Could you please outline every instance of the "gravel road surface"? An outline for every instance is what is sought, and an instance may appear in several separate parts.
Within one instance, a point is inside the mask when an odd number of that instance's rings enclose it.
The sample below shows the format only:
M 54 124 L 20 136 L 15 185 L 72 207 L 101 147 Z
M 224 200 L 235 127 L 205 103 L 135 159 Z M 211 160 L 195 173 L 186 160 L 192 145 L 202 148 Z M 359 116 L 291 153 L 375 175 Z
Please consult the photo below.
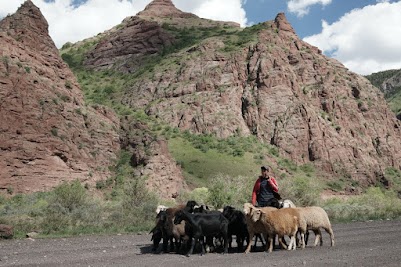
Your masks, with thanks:
M 238 253 L 234 250 L 227 254 L 211 253 L 202 256 L 195 254 L 190 257 L 176 254 L 151 253 L 151 235 L 136 235 L 84 236 L 68 238 L 44 239 L 0 240 L 0 266 L 153 266 L 228 266 L 348 266 L 401 266 L 401 220 L 392 220 L 388 221 L 360 222 L 333 225 L 336 245 L 331 248 L 328 234 L 323 232 L 323 246 L 314 247 L 309 244 L 304 250 L 288 251 L 276 249 L 270 254 L 263 251 L 253 252 L 248 254 Z M 311 244 L 314 239 L 314 235 L 310 234 Z

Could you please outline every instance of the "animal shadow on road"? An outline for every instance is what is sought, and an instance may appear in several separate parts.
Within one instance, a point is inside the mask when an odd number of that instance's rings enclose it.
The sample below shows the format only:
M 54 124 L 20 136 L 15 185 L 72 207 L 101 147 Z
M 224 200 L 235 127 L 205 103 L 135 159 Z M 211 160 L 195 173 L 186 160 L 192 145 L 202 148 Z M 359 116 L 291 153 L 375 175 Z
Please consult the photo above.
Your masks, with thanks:
M 152 251 L 153 247 L 153 245 L 151 244 L 147 244 L 145 245 L 140 247 L 140 250 L 141 254 L 156 254 L 160 253 L 160 249 L 159 251 L 155 250 L 157 251 Z

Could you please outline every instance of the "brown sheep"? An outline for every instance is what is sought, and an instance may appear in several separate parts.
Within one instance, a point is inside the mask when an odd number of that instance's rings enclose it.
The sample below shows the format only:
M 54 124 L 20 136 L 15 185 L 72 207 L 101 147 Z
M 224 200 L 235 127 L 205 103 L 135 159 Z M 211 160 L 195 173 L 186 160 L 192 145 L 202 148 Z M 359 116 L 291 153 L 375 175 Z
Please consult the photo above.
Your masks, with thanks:
M 266 231 L 264 226 L 260 221 L 254 222 L 252 221 L 251 216 L 253 210 L 258 209 L 250 203 L 245 203 L 244 206 L 244 212 L 249 234 L 249 240 L 245 253 L 249 253 L 250 252 L 252 240 L 255 234 L 264 234 L 265 239 L 267 240 Z M 272 207 L 266 207 L 262 208 L 259 208 L 265 211 L 273 210 L 277 210 L 276 208 Z
M 296 249 L 296 242 L 295 238 L 298 230 L 299 220 L 299 213 L 296 209 L 292 208 L 283 209 L 266 211 L 259 209 L 254 209 L 251 214 L 251 218 L 254 223 L 258 222 L 262 223 L 268 236 L 268 243 L 266 246 L 266 251 L 272 252 L 273 248 L 273 240 L 276 234 L 278 235 L 278 239 L 280 244 L 284 246 L 282 240 L 286 234 L 290 237 L 290 243 L 287 250 Z

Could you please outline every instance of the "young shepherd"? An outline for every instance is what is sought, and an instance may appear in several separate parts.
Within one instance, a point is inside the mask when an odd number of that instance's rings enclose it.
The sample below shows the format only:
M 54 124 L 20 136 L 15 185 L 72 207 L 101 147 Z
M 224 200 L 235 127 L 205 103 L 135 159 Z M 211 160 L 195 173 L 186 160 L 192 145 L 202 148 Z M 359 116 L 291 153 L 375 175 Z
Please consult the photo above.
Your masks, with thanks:
M 330 221 L 326 212 L 323 208 L 316 206 L 309 207 L 300 207 L 296 208 L 299 212 L 301 225 L 303 225 L 300 230 L 306 232 L 312 229 L 315 234 L 315 241 L 314 246 L 317 246 L 320 238 L 320 245 L 322 246 L 323 242 L 321 233 L 320 228 L 322 228 L 330 235 L 331 241 L 331 246 L 334 246 L 334 236 Z M 306 243 L 301 240 L 303 249 Z M 306 240 L 307 242 L 307 237 Z
M 260 209 L 253 209 L 252 211 L 251 218 L 254 223 L 261 222 L 265 228 L 268 236 L 268 243 L 266 246 L 266 251 L 272 252 L 273 248 L 273 239 L 277 233 L 280 245 L 284 246 L 282 240 L 286 234 L 290 237 L 290 243 L 287 250 L 296 250 L 296 240 L 295 240 L 298 229 L 299 221 L 299 213 L 296 209 L 292 208 L 287 208 L 285 209 L 281 209 L 268 211 L 264 211 Z

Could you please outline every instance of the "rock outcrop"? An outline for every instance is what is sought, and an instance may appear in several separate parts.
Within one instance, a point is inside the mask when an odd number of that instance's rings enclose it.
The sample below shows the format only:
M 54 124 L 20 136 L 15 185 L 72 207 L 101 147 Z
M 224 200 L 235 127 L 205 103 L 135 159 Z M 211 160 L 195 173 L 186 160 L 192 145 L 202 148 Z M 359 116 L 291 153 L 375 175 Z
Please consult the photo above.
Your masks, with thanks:
M 401 168 L 400 123 L 390 110 L 382 94 L 363 77 L 349 71 L 339 62 L 323 55 L 319 49 L 299 39 L 283 13 L 277 15 L 276 19 L 257 26 L 263 28 L 258 35 L 258 41 L 248 46 L 238 46 L 234 52 L 225 53 L 226 42 L 220 37 L 209 38 L 199 44 L 184 51 L 174 54 L 175 63 L 155 69 L 151 78 L 144 77 L 128 89 L 123 101 L 134 109 L 145 109 L 148 114 L 153 115 L 167 122 L 172 126 L 196 133 L 212 133 L 220 137 L 227 137 L 235 134 L 254 135 L 266 142 L 278 147 L 281 155 L 287 157 L 300 164 L 311 162 L 323 170 L 328 176 L 343 177 L 353 180 L 361 186 L 386 182 L 382 175 L 386 167 Z
M 149 21 L 136 17 L 131 17 L 124 20 L 124 27 L 118 30 L 112 32 L 106 37 L 100 40 L 100 41 L 94 49 L 88 53 L 85 61 L 85 65 L 90 68 L 98 70 L 103 69 L 108 69 L 113 68 L 126 73 L 134 72 L 141 66 L 148 56 L 156 54 L 162 51 L 165 47 L 173 44 L 175 40 L 174 36 L 173 36 L 162 28 L 157 22 Z
M 163 25 L 168 25 L 173 27 L 190 29 L 192 27 L 202 28 L 223 27 L 239 27 L 239 23 L 230 22 L 214 21 L 200 18 L 193 14 L 184 12 L 176 8 L 171 0 L 154 0 L 142 11 L 135 16 L 126 18 L 120 25 L 104 33 L 103 36 L 94 49 L 87 53 L 86 58 L 84 63 L 86 67 L 97 70 L 114 68 L 112 69 L 127 73 L 133 73 L 149 59 L 149 56 L 161 54 L 164 49 L 169 47 L 176 43 L 176 39 L 173 33 L 166 30 Z
M 171 0 L 154 0 L 145 7 L 145 9 L 137 14 L 139 16 L 158 18 L 198 18 L 197 16 L 191 13 L 187 13 L 180 10 L 175 7 Z
M 118 135 L 119 121 L 113 111 L 104 107 L 91 107 L 85 106 L 82 93 L 75 77 L 59 55 L 58 51 L 48 33 L 48 24 L 38 8 L 29 0 L 20 7 L 16 13 L 0 21 L 0 55 L 2 60 L 0 67 L 0 189 L 9 193 L 32 192 L 50 189 L 64 181 L 78 180 L 91 186 L 98 180 L 108 178 L 110 174 L 108 167 L 113 164 L 119 149 L 119 140 Z
M 14 236 L 14 230 L 12 226 L 3 224 L 0 224 L 0 238 L 10 239 L 11 238 Z
M 181 168 L 177 164 L 171 155 L 168 149 L 166 140 L 153 136 L 151 132 L 145 124 L 128 118 L 122 118 L 121 123 L 121 131 L 120 133 L 121 147 L 132 155 L 130 161 L 131 166 L 136 168 L 135 176 L 146 178 L 146 187 L 163 199 L 170 199 L 181 192 L 189 190 L 183 176 Z

